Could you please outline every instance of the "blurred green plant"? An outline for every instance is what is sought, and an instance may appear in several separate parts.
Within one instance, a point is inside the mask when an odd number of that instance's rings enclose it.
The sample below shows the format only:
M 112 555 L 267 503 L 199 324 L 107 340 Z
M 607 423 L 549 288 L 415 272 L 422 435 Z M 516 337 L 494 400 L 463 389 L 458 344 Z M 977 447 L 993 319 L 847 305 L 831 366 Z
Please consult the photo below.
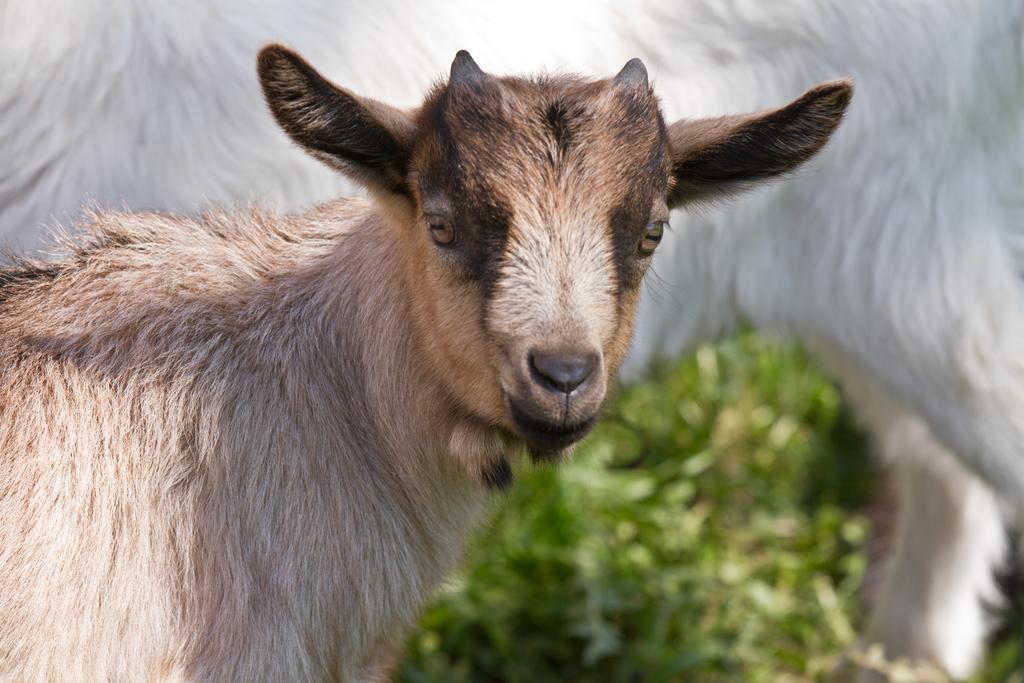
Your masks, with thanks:
M 442 589 L 409 642 L 399 678 L 407 683 L 510 682 L 788 682 L 828 680 L 854 641 L 860 616 L 857 592 L 865 573 L 868 521 L 863 512 L 869 501 L 872 473 L 863 442 L 843 411 L 837 390 L 812 369 L 799 351 L 746 333 L 716 346 L 706 346 L 680 365 L 659 367 L 648 380 L 620 392 L 603 424 L 570 461 L 557 468 L 518 467 L 516 484 L 477 539 L 465 570 Z M 1007 681 L 1019 665 L 1024 619 L 1010 626 L 978 682 Z

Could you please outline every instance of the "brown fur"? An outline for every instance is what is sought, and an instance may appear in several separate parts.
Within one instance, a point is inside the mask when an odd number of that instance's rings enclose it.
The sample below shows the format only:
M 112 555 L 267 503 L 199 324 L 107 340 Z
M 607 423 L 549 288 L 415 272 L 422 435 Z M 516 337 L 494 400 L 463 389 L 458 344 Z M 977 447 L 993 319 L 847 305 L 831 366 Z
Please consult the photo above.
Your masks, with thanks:
M 370 680 L 381 679 L 417 609 L 459 556 L 491 488 L 511 479 L 506 456 L 527 446 L 537 454 L 556 453 L 587 433 L 628 343 L 640 278 L 650 259 L 636 250 L 648 222 L 666 216 L 673 156 L 665 127 L 638 61 L 612 81 L 494 79 L 460 53 L 450 81 L 411 114 L 338 90 L 293 54 L 275 46 L 260 55 L 260 74 L 272 109 L 285 129 L 311 153 L 366 183 L 375 199 L 341 201 L 292 218 L 261 211 L 190 219 L 154 214 L 95 215 L 90 237 L 51 263 L 26 263 L 0 272 L 0 519 L 0 678 L 14 680 Z M 587 349 L 600 357 L 594 376 L 570 394 L 539 385 L 528 360 L 535 348 Z M 438 212 L 454 223 L 459 239 L 446 246 L 433 243 L 426 216 Z

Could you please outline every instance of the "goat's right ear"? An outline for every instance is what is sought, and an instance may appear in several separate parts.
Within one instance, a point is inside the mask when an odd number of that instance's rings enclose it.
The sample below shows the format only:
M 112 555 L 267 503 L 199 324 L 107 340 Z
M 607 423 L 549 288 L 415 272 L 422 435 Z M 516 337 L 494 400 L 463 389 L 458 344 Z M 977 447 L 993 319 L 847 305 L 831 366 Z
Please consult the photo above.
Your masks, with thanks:
M 271 45 L 261 51 L 258 58 L 258 73 L 265 98 L 277 122 L 291 138 L 313 156 L 348 175 L 371 190 L 409 196 L 410 192 L 406 181 L 408 165 L 415 132 L 415 124 L 409 115 L 398 109 L 370 99 L 360 97 L 332 84 L 297 54 L 279 45 Z

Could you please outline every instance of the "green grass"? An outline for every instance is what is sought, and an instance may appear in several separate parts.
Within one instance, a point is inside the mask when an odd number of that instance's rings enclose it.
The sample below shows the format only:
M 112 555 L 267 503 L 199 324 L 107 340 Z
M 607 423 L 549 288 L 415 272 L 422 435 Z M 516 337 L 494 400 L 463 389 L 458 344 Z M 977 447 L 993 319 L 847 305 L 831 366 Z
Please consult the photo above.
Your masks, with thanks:
M 400 679 L 408 683 L 525 682 L 825 681 L 852 642 L 861 618 L 857 593 L 866 570 L 867 508 L 873 475 L 863 441 L 845 414 L 837 390 L 812 369 L 798 351 L 745 334 L 718 346 L 706 347 L 680 365 L 659 368 L 650 379 L 619 394 L 603 424 L 570 461 L 557 468 L 518 467 L 516 484 L 478 538 L 464 571 L 442 589 L 410 640 Z M 1009 623 L 978 682 L 1019 681 L 1024 621 L 1018 614 Z

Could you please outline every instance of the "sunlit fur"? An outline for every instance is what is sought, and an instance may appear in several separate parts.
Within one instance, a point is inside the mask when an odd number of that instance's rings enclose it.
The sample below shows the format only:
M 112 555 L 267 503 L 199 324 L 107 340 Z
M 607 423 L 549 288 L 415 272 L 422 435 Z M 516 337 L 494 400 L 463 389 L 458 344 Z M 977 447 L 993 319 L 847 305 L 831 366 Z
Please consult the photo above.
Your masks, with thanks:
M 446 439 L 458 426 L 437 387 L 422 376 L 404 307 L 400 262 L 388 241 L 356 237 L 388 230 L 365 201 L 349 201 L 297 219 L 261 213 L 207 216 L 201 223 L 155 215 L 108 214 L 95 217 L 94 238 L 44 273 L 10 270 L 0 309 L 0 472 L 5 485 L 0 501 L 0 585 L 0 677 L 12 680 L 252 680 L 362 679 L 381 662 L 429 589 L 458 557 L 464 535 L 480 513 L 482 490 L 447 453 Z
M 483 79 L 466 55 L 457 56 L 451 79 L 411 115 L 328 85 L 299 56 L 277 47 L 262 51 L 258 67 L 269 105 L 283 127 L 306 149 L 364 182 L 375 198 L 342 200 L 293 217 L 262 210 L 208 214 L 199 219 L 152 213 L 96 213 L 60 257 L 0 268 L 0 614 L 0 678 L 15 680 L 379 680 L 385 676 L 405 632 L 433 588 L 461 555 L 466 538 L 482 515 L 487 490 L 509 484 L 507 456 L 527 446 L 544 451 L 509 413 L 512 399 L 552 423 L 596 413 L 625 348 L 642 273 L 650 259 L 635 253 L 646 224 L 664 205 L 673 167 L 691 151 L 675 156 L 642 67 L 632 61 L 614 81 Z M 791 139 L 766 116 L 742 137 L 763 172 L 798 163 L 825 144 L 850 99 L 848 83 L 819 87 L 786 111 L 812 123 L 811 132 Z M 603 354 L 601 382 L 580 397 L 567 393 L 551 406 L 537 389 L 523 389 L 522 355 L 526 347 L 593 342 Z M 421 216 L 426 192 L 445 196 L 465 236 L 450 247 L 435 245 Z M 568 149 L 554 153 L 548 104 L 557 99 L 577 113 L 565 119 Z M 493 154 L 472 158 L 482 111 L 506 128 L 509 142 L 492 130 Z M 708 140 L 700 156 L 716 169 L 716 150 L 735 147 L 728 132 Z M 764 139 L 791 141 L 764 160 Z M 504 241 L 490 233 L 500 212 Z M 552 449 L 557 452 L 586 433 L 581 431 Z
M 903 3 L 880 0 L 795 0 L 723 2 L 715 0 L 440 2 L 305 0 L 239 0 L 224 3 L 85 0 L 38 0 L 0 5 L 0 35 L 9 68 L 0 69 L 0 160 L 0 235 L 37 246 L 52 215 L 66 221 L 86 202 L 188 211 L 209 201 L 236 201 L 255 195 L 293 209 L 330 196 L 343 182 L 288 144 L 261 107 L 250 59 L 263 43 L 278 39 L 300 49 L 336 80 L 396 104 L 412 105 L 457 49 L 466 48 L 495 72 L 523 72 L 547 66 L 611 74 L 629 54 L 642 57 L 657 84 L 668 118 L 707 116 L 776 105 L 816 80 L 851 74 L 859 90 L 846 127 L 814 165 L 789 183 L 753 194 L 734 205 L 676 213 L 645 289 L 628 377 L 638 377 L 654 357 L 673 357 L 729 331 L 740 321 L 814 345 L 816 357 L 847 387 L 867 383 L 865 391 L 846 390 L 888 462 L 899 462 L 900 490 L 918 492 L 902 505 L 901 533 L 867 638 L 884 641 L 890 653 L 930 657 L 958 677 L 967 675 L 982 652 L 993 569 L 1006 555 L 1000 503 L 988 484 L 1017 482 L 1024 404 L 1020 366 L 1021 274 L 1024 262 L 1020 49 L 1021 6 L 1000 0 L 943 0 Z M 1001 464 L 1002 471 L 977 480 L 979 459 Z M 974 354 L 942 354 L 943 349 L 976 349 Z M 968 487 L 971 496 L 948 495 Z

